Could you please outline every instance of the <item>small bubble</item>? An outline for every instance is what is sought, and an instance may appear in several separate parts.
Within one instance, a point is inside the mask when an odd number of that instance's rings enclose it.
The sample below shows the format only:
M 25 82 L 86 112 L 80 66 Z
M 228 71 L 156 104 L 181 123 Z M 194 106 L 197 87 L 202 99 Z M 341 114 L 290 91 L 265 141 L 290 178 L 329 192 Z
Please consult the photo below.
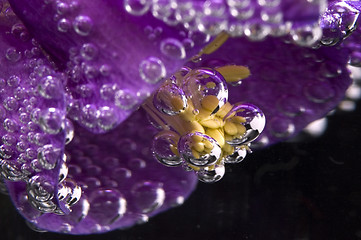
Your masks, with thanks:
M 11 47 L 6 50 L 6 57 L 9 61 L 14 62 L 16 62 L 20 60 L 21 58 L 21 52 L 17 51 L 14 47 Z
M 147 59 L 142 61 L 139 66 L 139 73 L 142 79 L 147 82 L 151 84 L 155 84 L 162 80 L 166 75 L 166 71 L 165 67 L 163 63 L 159 58 L 154 57 L 150 57 Z
M 148 181 L 146 181 L 137 184 L 133 186 L 131 192 L 133 196 L 134 200 L 134 203 L 139 210 L 143 213 L 150 213 L 162 206 L 164 202 L 165 198 L 165 192 L 163 188 L 162 189 L 162 184 Z
M 43 131 L 50 134 L 57 134 L 63 129 L 64 125 L 64 115 L 62 111 L 55 108 L 48 108 L 41 113 L 39 121 L 39 124 Z
M 81 48 L 80 52 L 82 57 L 87 60 L 92 60 L 97 56 L 98 50 L 96 46 L 94 44 L 90 43 L 85 43 Z
M 133 108 L 137 105 L 138 101 L 136 97 L 133 93 L 127 90 L 120 90 L 116 92 L 115 97 L 115 104 L 120 108 L 125 110 L 129 110 Z
M 172 38 L 169 38 L 162 41 L 160 47 L 161 52 L 166 56 L 175 59 L 183 59 L 187 56 L 186 55 L 185 49 L 182 43 L 176 39 Z
M 42 166 L 45 169 L 49 170 L 54 168 L 61 159 L 62 153 L 61 149 L 56 147 L 51 144 L 49 144 L 44 146 L 39 150 L 37 158 L 39 162 Z
M 82 36 L 88 36 L 90 33 L 93 27 L 93 23 L 91 19 L 87 16 L 82 16 L 82 15 L 76 17 L 73 23 L 73 27 L 76 33 Z
M 151 1 L 145 0 L 124 0 L 124 7 L 128 13 L 132 15 L 139 16 L 144 15 L 149 9 L 151 5 Z

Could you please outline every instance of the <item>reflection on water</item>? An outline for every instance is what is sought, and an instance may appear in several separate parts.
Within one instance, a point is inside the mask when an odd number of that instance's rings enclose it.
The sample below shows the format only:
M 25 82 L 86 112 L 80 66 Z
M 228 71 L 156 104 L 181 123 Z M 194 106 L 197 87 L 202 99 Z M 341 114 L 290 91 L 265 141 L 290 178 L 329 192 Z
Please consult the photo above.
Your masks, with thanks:
M 200 183 L 195 193 L 181 206 L 153 218 L 148 223 L 125 230 L 116 231 L 101 235 L 75 237 L 49 233 L 38 233 L 29 229 L 5 195 L 0 195 L 0 223 L 1 239 L 5 240 L 10 239 L 22 240 L 31 239 L 118 239 L 122 240 L 161 239 L 275 239 L 279 240 L 302 239 L 361 239 L 361 233 L 361 149 L 361 126 L 358 122 L 361 118 L 361 107 L 359 106 L 353 113 L 340 113 L 329 117 L 328 128 L 325 134 L 316 139 L 307 139 L 299 142 L 283 143 L 255 152 L 245 161 L 240 164 L 231 167 L 223 180 L 214 184 L 206 184 Z

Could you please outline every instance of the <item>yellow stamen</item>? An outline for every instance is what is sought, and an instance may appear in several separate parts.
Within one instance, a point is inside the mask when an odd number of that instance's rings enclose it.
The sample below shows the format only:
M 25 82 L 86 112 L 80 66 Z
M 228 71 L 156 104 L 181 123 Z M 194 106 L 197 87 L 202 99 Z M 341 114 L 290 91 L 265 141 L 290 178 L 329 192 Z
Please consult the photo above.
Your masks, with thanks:
M 227 81 L 225 82 L 232 83 L 237 82 L 246 78 L 250 76 L 250 72 L 249 68 L 245 66 L 231 65 L 226 65 L 228 66 L 224 66 L 216 68 L 215 68 L 224 78 Z

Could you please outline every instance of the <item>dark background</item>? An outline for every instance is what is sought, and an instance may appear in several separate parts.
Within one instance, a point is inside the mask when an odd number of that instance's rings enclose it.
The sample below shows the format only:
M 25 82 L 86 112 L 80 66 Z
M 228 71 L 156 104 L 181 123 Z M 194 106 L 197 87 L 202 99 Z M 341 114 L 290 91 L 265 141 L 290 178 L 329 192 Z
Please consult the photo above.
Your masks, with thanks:
M 24 240 L 28 239 L 41 240 L 74 239 L 84 240 L 107 239 L 117 240 L 166 239 L 180 239 L 184 240 L 201 239 L 224 239 L 299 240 L 317 239 L 338 240 L 361 239 L 361 103 L 355 111 L 347 113 L 339 112 L 329 117 L 328 129 L 323 136 L 315 139 L 309 138 L 300 142 L 283 143 L 255 152 L 247 157 L 244 162 L 227 168 L 227 173 L 223 180 L 215 184 L 199 184 L 197 189 L 183 205 L 152 218 L 148 223 L 123 230 L 114 231 L 106 234 L 83 236 L 74 236 L 50 233 L 38 233 L 30 229 L 15 209 L 6 195 L 0 195 L 0 240 Z

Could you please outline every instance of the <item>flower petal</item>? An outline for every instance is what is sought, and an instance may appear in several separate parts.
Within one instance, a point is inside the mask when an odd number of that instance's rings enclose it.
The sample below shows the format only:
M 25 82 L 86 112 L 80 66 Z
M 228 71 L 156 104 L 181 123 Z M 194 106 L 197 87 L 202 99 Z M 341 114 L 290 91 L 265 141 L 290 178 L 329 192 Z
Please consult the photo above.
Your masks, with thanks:
M 106 134 L 96 136 L 80 127 L 76 127 L 77 134 L 74 139 L 66 148 L 66 153 L 70 156 L 69 163 L 69 176 L 82 185 L 83 193 L 80 201 L 72 207 L 72 212 L 68 215 L 63 216 L 47 213 L 41 215 L 32 209 L 24 198 L 25 185 L 19 185 L 10 189 L 14 203 L 21 212 L 37 229 L 74 234 L 83 234 L 98 233 L 126 227 L 145 221 L 151 216 L 182 203 L 195 187 L 197 181 L 195 175 L 190 173 L 185 173 L 183 169 L 175 168 L 168 168 L 160 164 L 154 159 L 150 150 L 152 136 L 156 133 L 154 128 L 149 126 L 144 112 L 138 110 L 130 118 L 114 130 Z
M 241 85 L 236 87 L 230 87 L 230 101 L 235 102 L 239 101 L 248 102 L 256 105 L 265 113 L 267 121 L 265 131 L 258 140 L 266 145 L 287 139 L 300 131 L 309 123 L 324 116 L 336 106 L 342 99 L 347 88 L 351 82 L 347 68 L 348 51 L 338 47 L 322 47 L 315 49 L 298 46 L 288 42 L 283 38 L 269 38 L 262 42 L 251 42 L 244 38 L 235 38 L 228 41 L 213 55 L 205 56 L 204 62 L 199 65 L 214 67 L 218 65 L 232 64 L 248 66 L 251 72 L 251 76 L 243 81 Z
M 36 0 L 32 1 L 12 0 L 10 2 L 15 11 L 42 46 L 51 56 L 60 68 L 68 74 L 69 80 L 67 84 L 67 98 L 70 117 L 84 127 L 95 133 L 105 132 L 114 128 L 134 111 L 141 103 L 147 97 L 156 89 L 165 77 L 179 69 L 186 58 L 193 56 L 205 43 L 209 36 L 185 32 L 183 28 L 169 26 L 152 16 L 150 12 L 151 1 L 124 1 L 98 0 L 90 1 L 86 0 L 72 1 L 50 1 Z

